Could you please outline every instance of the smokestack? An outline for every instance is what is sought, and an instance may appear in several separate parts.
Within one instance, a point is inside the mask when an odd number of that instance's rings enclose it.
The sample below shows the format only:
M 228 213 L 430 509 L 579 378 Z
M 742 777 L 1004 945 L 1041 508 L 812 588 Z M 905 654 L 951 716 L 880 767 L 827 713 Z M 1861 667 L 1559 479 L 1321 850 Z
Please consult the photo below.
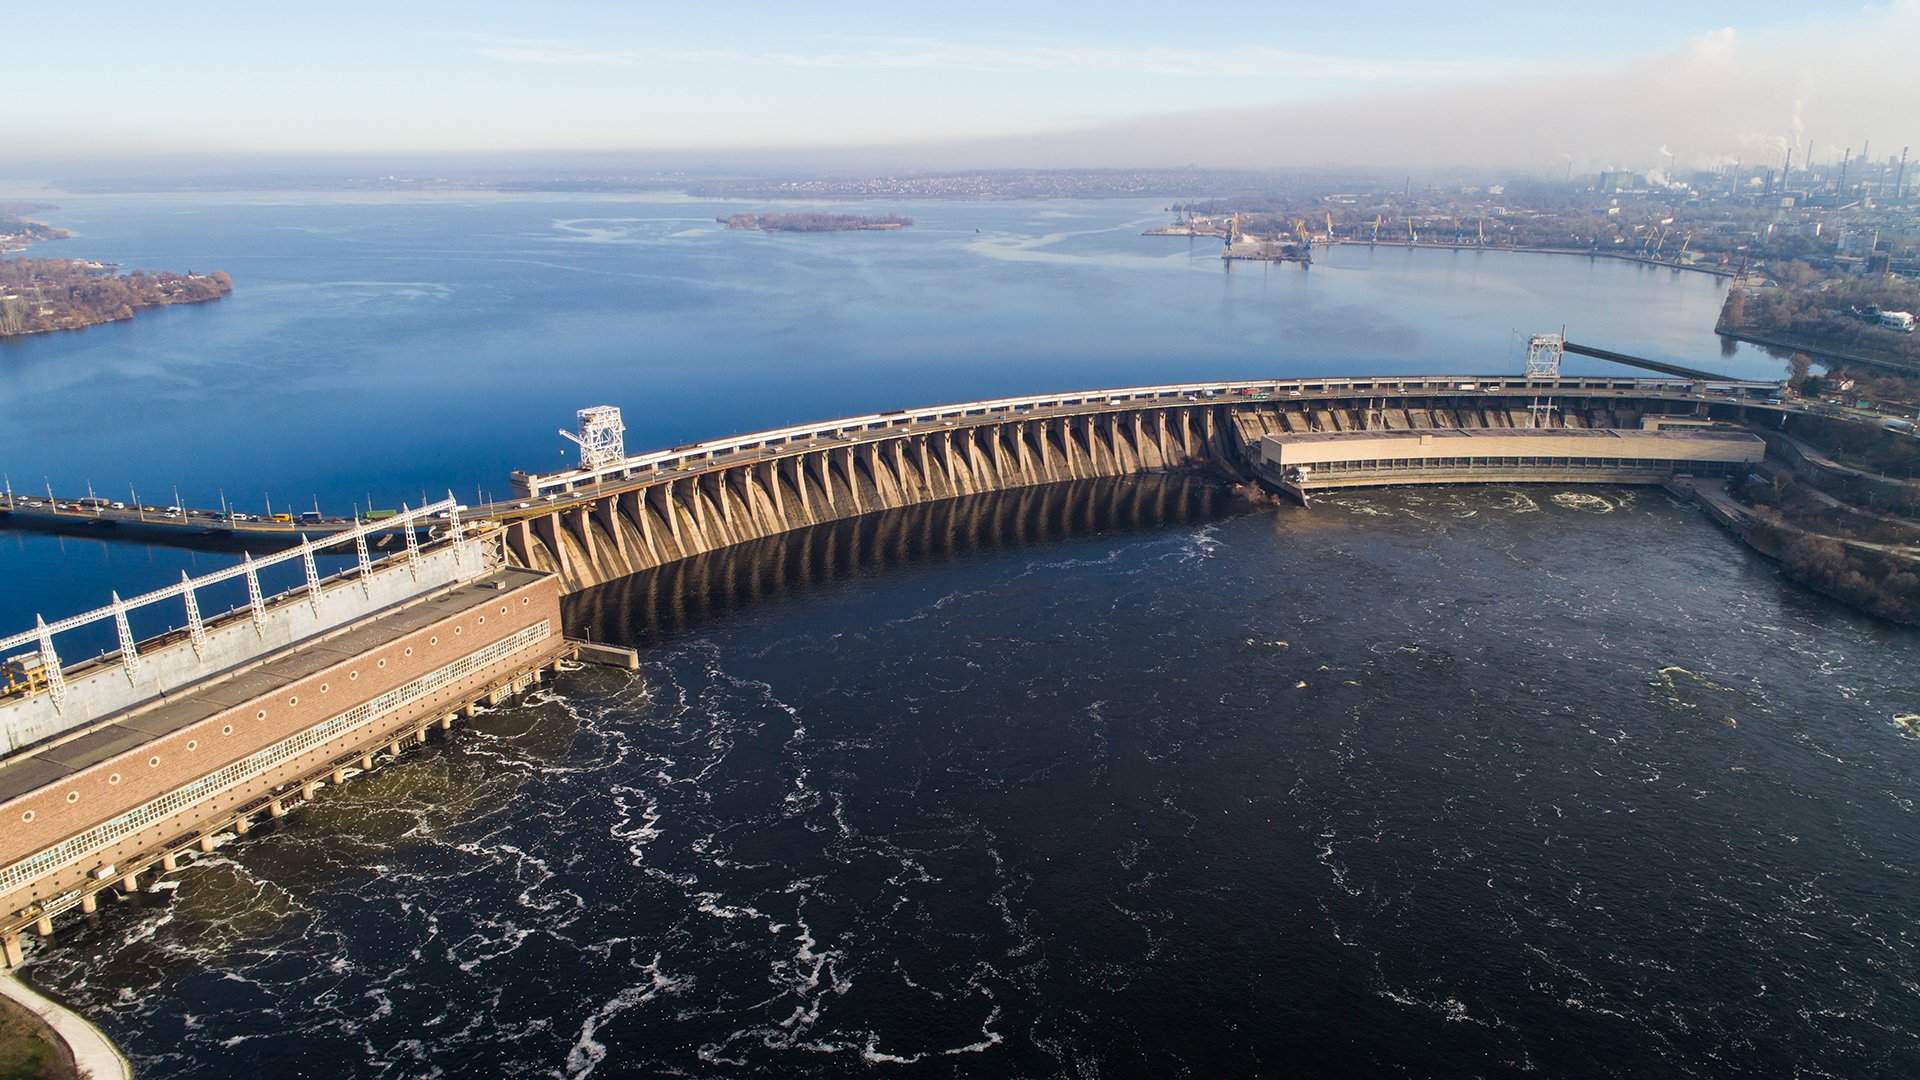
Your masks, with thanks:
M 1894 199 L 1899 200 L 1904 197 L 1903 179 L 1906 168 L 1909 147 L 1903 147 L 1898 169 L 1894 183 Z
M 1790 147 L 1786 150 L 1784 166 L 1780 178 L 1780 190 L 1784 192 L 1788 187 L 1788 178 L 1791 172 L 1791 166 L 1794 148 Z
M 1851 155 L 1851 148 L 1847 147 L 1844 153 L 1839 175 L 1837 191 L 1844 197 L 1847 173 Z

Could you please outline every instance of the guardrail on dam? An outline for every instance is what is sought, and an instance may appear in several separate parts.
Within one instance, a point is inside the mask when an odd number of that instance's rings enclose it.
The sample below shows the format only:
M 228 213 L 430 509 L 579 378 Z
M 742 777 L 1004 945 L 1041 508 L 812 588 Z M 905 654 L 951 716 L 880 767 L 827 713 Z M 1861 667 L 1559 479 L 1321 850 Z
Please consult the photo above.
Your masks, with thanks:
M 869 512 L 974 494 L 1079 479 L 1204 467 L 1251 479 L 1252 448 L 1264 435 L 1287 432 L 1553 427 L 1626 429 L 1648 414 L 1736 418 L 1751 409 L 1777 409 L 1775 383 L 1584 377 L 1529 378 L 1463 375 L 1317 379 L 1165 385 L 991 400 L 860 416 L 739 436 L 635 455 L 549 475 L 514 474 L 517 498 L 471 511 L 506 523 L 508 556 L 515 564 L 553 572 L 573 591 L 732 545 Z

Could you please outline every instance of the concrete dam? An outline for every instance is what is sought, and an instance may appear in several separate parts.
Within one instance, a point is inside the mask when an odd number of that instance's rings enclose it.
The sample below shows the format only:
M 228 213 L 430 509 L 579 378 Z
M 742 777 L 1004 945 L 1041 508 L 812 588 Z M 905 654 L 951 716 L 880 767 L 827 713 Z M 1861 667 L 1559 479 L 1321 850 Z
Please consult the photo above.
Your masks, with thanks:
M 1404 376 L 1156 386 L 984 401 L 859 416 L 626 455 L 617 409 L 582 410 L 579 469 L 514 477 L 515 499 L 469 508 L 449 499 L 349 526 L 278 552 L 0 637 L 0 966 L 19 966 L 29 942 L 54 936 L 56 920 L 90 913 L 115 892 L 128 895 L 262 821 L 270 821 L 531 685 L 567 657 L 635 666 L 633 651 L 565 636 L 562 596 L 610 582 L 599 617 L 685 623 L 716 609 L 867 566 L 1112 527 L 1139 527 L 1214 513 L 1227 493 L 1219 478 L 1300 494 L 1317 482 L 1656 482 L 1698 462 L 1736 469 L 1760 440 L 1724 425 L 1780 413 L 1771 384 L 1628 379 Z M 323 578 L 315 552 L 351 552 L 352 565 Z M 269 596 L 261 573 L 298 571 L 298 583 Z M 214 614 L 200 608 L 242 585 L 246 602 Z M 88 634 L 110 629 L 118 648 L 91 656 Z M 840 520 L 791 544 L 782 534 Z M 397 549 L 375 558 L 382 536 Z
M 592 460 L 584 435 L 582 468 L 551 474 L 514 474 L 515 500 L 473 508 L 472 514 L 503 523 L 510 563 L 555 574 L 568 592 L 581 590 L 717 550 L 832 521 L 948 499 L 1079 480 L 1160 472 L 1203 471 L 1234 480 L 1283 486 L 1262 473 L 1261 441 L 1271 436 L 1322 433 L 1641 429 L 1673 421 L 1739 421 L 1775 410 L 1773 383 L 1702 383 L 1670 379 L 1476 376 L 1412 376 L 1171 385 L 984 401 L 860 416 L 700 443 L 629 457 L 617 452 Z M 1529 462 L 1531 482 L 1580 482 L 1594 473 Z M 1650 469 L 1606 472 L 1612 482 L 1649 482 Z M 1504 479 L 1498 460 L 1487 472 L 1449 482 Z

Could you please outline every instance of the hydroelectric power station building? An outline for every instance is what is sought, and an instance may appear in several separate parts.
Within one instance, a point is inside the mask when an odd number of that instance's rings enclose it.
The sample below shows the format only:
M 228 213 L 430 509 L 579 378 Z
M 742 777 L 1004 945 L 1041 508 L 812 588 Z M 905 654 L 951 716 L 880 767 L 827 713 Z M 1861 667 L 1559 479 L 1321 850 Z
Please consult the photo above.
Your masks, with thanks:
M 464 536 L 450 501 L 406 516 L 407 550 L 374 562 L 363 541 L 374 525 L 328 541 L 358 543 L 359 565 L 323 581 L 316 573 L 310 544 L 181 584 L 4 639 L 5 649 L 32 646 L 0 708 L 6 755 L 0 770 L 0 940 L 8 967 L 22 962 L 22 931 L 51 935 L 54 917 L 72 909 L 94 911 L 98 892 L 117 885 L 132 892 L 148 869 L 170 870 L 188 852 L 213 850 L 219 835 L 246 832 L 257 815 L 278 817 L 325 785 L 452 724 L 458 713 L 525 687 L 567 650 L 560 626 L 559 583 L 551 574 L 506 566 L 497 530 L 489 536 Z M 109 621 L 120 639 L 119 654 L 62 666 L 53 634 Z M 163 602 L 185 614 L 186 629 L 135 642 L 128 615 Z M 223 579 L 244 576 L 249 604 L 203 621 L 197 596 Z M 258 585 L 260 566 L 298 559 L 305 565 L 306 585 L 268 599 Z M 434 512 L 452 528 L 427 546 L 417 542 L 416 520 Z
M 1544 428 L 1526 429 L 1466 428 L 1431 430 L 1281 433 L 1261 438 L 1255 468 L 1265 482 L 1304 499 L 1312 490 L 1383 485 L 1480 483 L 1575 482 L 1618 484 L 1659 484 L 1676 475 L 1723 476 L 1743 471 L 1765 457 L 1765 441 L 1745 431 L 1686 426 L 1677 428 L 1609 429 Z

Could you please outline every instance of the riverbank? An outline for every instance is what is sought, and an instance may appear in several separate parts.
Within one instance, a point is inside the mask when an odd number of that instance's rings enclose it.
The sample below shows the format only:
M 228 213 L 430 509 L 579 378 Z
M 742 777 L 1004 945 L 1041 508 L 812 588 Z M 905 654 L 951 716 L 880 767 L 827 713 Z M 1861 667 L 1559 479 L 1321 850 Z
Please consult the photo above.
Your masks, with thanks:
M 71 1077 L 92 1080 L 132 1080 L 131 1063 L 102 1031 L 78 1014 L 32 989 L 12 974 L 0 973 L 0 1074 L 25 1080 L 66 1080 Z
M 1564 248 L 1392 240 L 1373 241 L 1351 239 L 1317 240 L 1326 246 L 1386 247 L 1410 249 L 1560 255 L 1614 260 L 1677 270 L 1692 271 L 1722 278 L 1735 277 L 1734 271 L 1717 265 L 1680 263 L 1617 252 Z
M 1704 484 L 1669 484 L 1668 490 L 1695 503 L 1713 521 L 1756 552 L 1779 564 L 1784 574 L 1795 583 L 1852 608 L 1903 626 L 1920 626 L 1920 578 L 1920 555 L 1899 545 L 1883 544 L 1812 532 L 1743 504 L 1711 482 Z
M 1759 332 L 1744 328 L 1729 328 L 1723 322 L 1714 328 L 1723 337 L 1764 347 L 1804 353 L 1827 368 L 1839 364 L 1858 364 L 1907 375 L 1920 375 L 1920 367 L 1894 358 L 1880 357 L 1833 348 L 1812 340 L 1793 335 L 1774 332 Z

